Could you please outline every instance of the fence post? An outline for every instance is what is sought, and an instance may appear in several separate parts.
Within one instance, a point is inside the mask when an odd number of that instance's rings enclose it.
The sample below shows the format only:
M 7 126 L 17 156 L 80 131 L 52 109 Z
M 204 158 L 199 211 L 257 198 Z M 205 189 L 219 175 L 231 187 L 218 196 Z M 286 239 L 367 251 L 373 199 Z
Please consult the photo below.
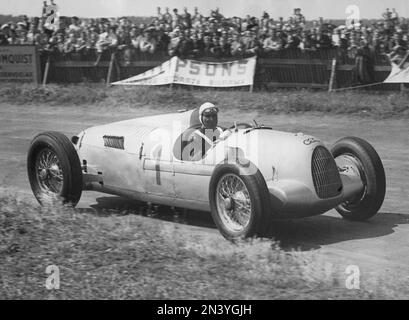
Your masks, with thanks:
M 115 55 L 114 62 L 114 63 L 116 70 L 117 74 L 116 75 L 117 82 L 118 81 L 121 79 L 121 67 Z
M 107 78 L 106 82 L 107 86 L 110 86 L 111 76 L 112 78 L 112 72 L 114 65 L 115 57 L 115 53 L 112 53 L 111 56 L 111 58 L 109 66 Z
M 331 72 L 330 80 L 329 85 L 329 92 L 332 92 L 334 88 L 334 84 L 336 76 L 336 72 L 337 60 L 335 57 L 332 61 Z
M 45 68 L 45 71 L 44 72 L 42 85 L 45 86 L 47 82 L 49 70 L 50 64 L 50 56 L 48 56 Z

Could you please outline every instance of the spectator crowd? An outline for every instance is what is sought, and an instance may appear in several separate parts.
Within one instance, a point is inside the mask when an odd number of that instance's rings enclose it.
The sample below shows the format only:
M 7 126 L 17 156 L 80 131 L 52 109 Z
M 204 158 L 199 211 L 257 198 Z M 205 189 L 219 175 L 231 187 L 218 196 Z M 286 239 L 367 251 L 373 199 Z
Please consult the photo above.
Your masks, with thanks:
M 307 22 L 299 8 L 294 9 L 293 15 L 286 19 L 282 18 L 274 19 L 266 11 L 259 17 L 225 17 L 218 9 L 212 10 L 208 16 L 202 15 L 196 7 L 191 14 L 186 7 L 180 13 L 178 9 L 157 8 L 157 14 L 149 24 L 136 24 L 128 17 L 91 19 L 73 17 L 69 18 L 61 17 L 57 28 L 49 29 L 44 25 L 48 14 L 44 9 L 42 17 L 29 18 L 25 16 L 17 23 L 6 23 L 0 27 L 0 45 L 13 45 L 36 44 L 43 53 L 75 59 L 100 61 L 102 56 L 114 53 L 126 64 L 142 57 L 175 56 L 194 59 L 207 58 L 217 59 L 228 58 L 240 58 L 255 55 L 263 57 L 270 57 L 285 50 L 294 50 L 302 52 L 314 52 L 338 47 L 341 56 L 354 58 L 363 52 L 381 54 L 392 54 L 396 50 L 408 50 L 409 20 L 399 17 L 395 9 L 387 9 L 380 20 L 365 24 L 361 21 L 356 21 L 343 25 L 335 25 L 320 18 L 314 21 Z

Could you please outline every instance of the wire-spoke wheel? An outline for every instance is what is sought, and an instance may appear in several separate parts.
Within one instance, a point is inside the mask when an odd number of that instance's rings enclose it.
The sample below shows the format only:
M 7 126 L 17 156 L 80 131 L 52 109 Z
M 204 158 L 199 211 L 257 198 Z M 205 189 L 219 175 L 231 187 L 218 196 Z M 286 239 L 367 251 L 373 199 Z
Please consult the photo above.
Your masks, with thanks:
M 226 227 L 233 232 L 242 232 L 248 225 L 250 221 L 252 207 L 251 206 L 251 201 L 249 193 L 243 181 L 240 177 L 233 174 L 227 174 L 219 180 L 217 187 L 217 196 L 216 201 L 218 210 L 221 218 Z
M 56 154 L 49 148 L 45 148 L 37 155 L 36 164 L 36 176 L 39 186 L 44 194 L 52 196 L 54 195 L 58 195 L 62 192 L 63 184 L 64 180 L 60 162 Z
M 237 165 L 223 164 L 216 167 L 211 179 L 209 189 L 209 198 L 212 216 L 215 223 L 222 235 L 226 238 L 233 241 L 239 239 L 263 235 L 269 225 L 272 215 L 270 211 L 269 193 L 263 177 L 258 170 L 252 172 Z
M 31 187 L 36 198 L 42 204 L 51 204 L 55 201 L 59 201 L 65 204 L 76 205 L 81 197 L 82 189 L 82 171 L 77 152 L 69 139 L 63 134 L 56 132 L 47 132 L 37 136 L 32 142 L 28 155 L 27 162 L 28 175 Z

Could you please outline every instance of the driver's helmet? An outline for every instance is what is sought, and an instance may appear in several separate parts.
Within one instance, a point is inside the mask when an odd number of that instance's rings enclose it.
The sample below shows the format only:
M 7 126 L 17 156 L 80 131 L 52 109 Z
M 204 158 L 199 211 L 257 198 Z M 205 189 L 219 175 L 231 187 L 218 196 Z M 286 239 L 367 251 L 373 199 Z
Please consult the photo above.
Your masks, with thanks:
M 207 102 L 203 104 L 202 104 L 199 109 L 199 119 L 202 125 L 203 125 L 203 121 L 202 119 L 203 115 L 216 114 L 218 114 L 219 110 L 213 103 Z

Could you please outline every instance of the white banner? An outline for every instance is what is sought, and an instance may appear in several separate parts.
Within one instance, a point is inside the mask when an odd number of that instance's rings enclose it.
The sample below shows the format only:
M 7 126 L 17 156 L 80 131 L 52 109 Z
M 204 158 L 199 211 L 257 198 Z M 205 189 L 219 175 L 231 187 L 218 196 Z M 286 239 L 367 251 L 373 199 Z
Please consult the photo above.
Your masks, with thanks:
M 206 62 L 181 59 L 177 57 L 173 57 L 159 66 L 146 72 L 128 79 L 113 83 L 113 85 L 161 85 L 174 83 L 187 85 L 211 87 L 225 87 L 246 86 L 253 85 L 256 62 L 256 57 L 228 62 Z
M 383 82 L 385 83 L 409 83 L 409 63 L 406 63 L 401 67 L 394 63 L 392 63 L 392 69 L 391 73 L 388 78 Z
M 178 58 L 175 57 L 150 70 L 138 75 L 125 80 L 119 81 L 111 84 L 114 85 L 162 85 L 169 84 L 173 82 L 174 74 L 174 70 L 175 70 Z

